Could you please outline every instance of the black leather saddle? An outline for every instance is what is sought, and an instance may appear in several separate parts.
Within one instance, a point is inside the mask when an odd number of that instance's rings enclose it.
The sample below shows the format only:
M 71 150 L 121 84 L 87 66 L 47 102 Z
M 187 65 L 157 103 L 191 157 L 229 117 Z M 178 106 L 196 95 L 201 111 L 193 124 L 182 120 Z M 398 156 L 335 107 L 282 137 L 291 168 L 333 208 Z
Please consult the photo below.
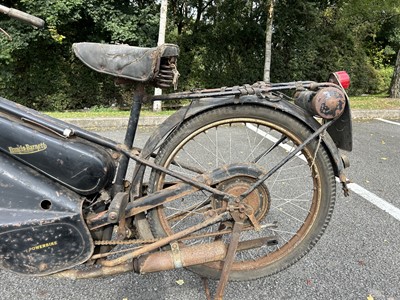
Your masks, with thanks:
M 137 47 L 126 45 L 118 45 L 94 43 L 77 43 L 73 44 L 73 49 L 77 57 L 86 65 L 96 71 L 118 77 L 140 82 L 147 83 L 151 82 L 157 86 L 162 87 L 168 87 L 172 85 L 176 85 L 179 74 L 176 68 L 176 59 L 179 54 L 179 47 L 172 44 L 165 44 L 157 47 L 149 48 Z

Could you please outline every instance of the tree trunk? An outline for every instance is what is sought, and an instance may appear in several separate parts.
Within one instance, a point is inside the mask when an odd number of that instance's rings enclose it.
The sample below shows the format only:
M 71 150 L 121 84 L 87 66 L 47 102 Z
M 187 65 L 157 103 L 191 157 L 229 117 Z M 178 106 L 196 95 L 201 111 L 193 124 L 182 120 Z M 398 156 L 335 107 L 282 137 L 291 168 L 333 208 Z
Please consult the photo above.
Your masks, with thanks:
M 391 84 L 390 93 L 390 98 L 400 98 L 400 50 L 398 51 L 396 63 L 392 80 Z
M 267 22 L 266 31 L 265 55 L 264 76 L 264 81 L 266 82 L 270 82 L 270 72 L 271 62 L 272 50 L 271 52 L 272 44 L 272 37 L 273 23 L 274 3 L 275 0 L 270 0 L 269 7 L 268 11 L 269 11 Z
M 158 43 L 157 45 L 159 46 L 165 43 L 166 24 L 167 22 L 167 12 L 168 0 L 162 0 L 161 2 L 160 15 L 159 34 L 158 39 Z M 162 107 L 162 105 L 161 101 L 154 101 L 153 104 L 153 111 L 161 111 Z M 163 91 L 159 88 L 155 88 L 155 90 L 154 94 L 157 95 L 161 95 Z

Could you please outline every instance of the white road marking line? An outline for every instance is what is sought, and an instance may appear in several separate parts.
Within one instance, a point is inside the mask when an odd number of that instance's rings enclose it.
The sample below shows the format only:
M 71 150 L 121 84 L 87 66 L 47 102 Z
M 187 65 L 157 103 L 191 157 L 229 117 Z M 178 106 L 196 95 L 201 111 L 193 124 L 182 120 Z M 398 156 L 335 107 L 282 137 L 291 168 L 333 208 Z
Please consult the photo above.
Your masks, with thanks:
M 251 124 L 246 124 L 246 127 L 258 134 L 274 143 L 276 143 L 279 139 L 269 134 L 262 130 Z M 291 146 L 286 144 L 282 144 L 282 142 L 279 146 L 288 152 L 291 152 L 295 149 Z M 303 154 L 299 153 L 295 155 L 304 161 L 306 161 L 306 159 Z
M 371 203 L 400 221 L 400 209 L 399 209 L 385 200 L 379 197 L 373 193 L 365 189 L 359 185 L 355 183 L 351 183 L 347 185 L 349 189 Z M 278 140 L 274 137 L 253 125 L 247 123 L 247 127 L 263 137 L 268 139 L 274 143 Z M 283 148 L 287 151 L 293 151 L 293 149 L 287 145 L 285 144 L 279 146 Z M 300 154 L 299 159 L 306 160 L 304 156 Z M 337 181 L 340 182 L 339 178 L 336 178 Z M 396 123 L 398 126 L 400 124 Z M 387 121 L 390 122 L 392 121 Z
M 387 123 L 400 126 L 400 123 L 392 121 L 386 120 L 381 118 L 377 118 L 375 119 L 386 123 Z
M 376 206 L 400 221 L 400 209 L 399 209 L 385 200 L 379 197 L 371 192 L 367 190 L 355 183 L 352 183 L 348 184 L 349 189 L 351 190 L 365 199 Z

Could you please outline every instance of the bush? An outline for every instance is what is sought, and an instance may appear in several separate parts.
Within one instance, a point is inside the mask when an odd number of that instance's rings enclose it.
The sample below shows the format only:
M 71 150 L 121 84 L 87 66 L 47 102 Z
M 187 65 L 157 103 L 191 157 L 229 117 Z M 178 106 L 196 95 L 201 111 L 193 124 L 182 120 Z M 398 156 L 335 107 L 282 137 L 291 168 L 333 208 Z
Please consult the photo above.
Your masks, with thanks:
M 388 66 L 377 70 L 378 81 L 377 90 L 378 93 L 386 93 L 389 91 L 391 82 L 393 76 L 394 68 L 393 66 Z

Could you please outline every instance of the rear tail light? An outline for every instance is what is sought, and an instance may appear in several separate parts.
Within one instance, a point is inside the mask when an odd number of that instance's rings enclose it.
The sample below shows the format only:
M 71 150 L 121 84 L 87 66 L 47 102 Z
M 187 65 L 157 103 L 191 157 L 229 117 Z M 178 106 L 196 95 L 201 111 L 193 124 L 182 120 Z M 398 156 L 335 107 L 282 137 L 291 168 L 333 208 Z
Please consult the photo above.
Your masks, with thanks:
M 350 77 L 346 71 L 339 71 L 331 74 L 329 78 L 329 82 L 332 82 L 341 86 L 345 89 L 348 89 L 350 86 Z

